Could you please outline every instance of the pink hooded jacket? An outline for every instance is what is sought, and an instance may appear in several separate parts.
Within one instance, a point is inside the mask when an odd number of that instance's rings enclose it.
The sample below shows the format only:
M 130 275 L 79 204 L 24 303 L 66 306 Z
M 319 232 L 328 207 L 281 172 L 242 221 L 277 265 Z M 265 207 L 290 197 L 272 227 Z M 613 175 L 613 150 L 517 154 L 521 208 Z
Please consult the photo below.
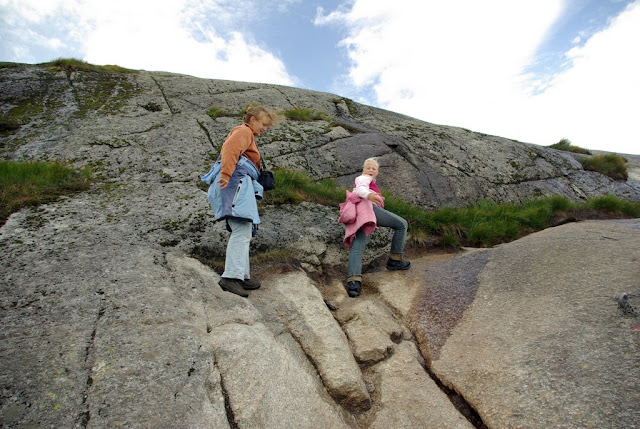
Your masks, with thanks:
M 358 230 L 362 227 L 366 237 L 369 236 L 377 227 L 377 220 L 373 208 L 373 203 L 367 199 L 361 198 L 355 192 L 346 191 L 346 201 L 340 204 L 340 216 L 337 221 L 345 225 L 345 235 L 343 241 L 344 247 L 351 248 L 353 241 Z M 379 189 L 372 180 L 373 188 L 370 184 L 367 188 Z M 358 179 L 355 184 L 358 185 Z

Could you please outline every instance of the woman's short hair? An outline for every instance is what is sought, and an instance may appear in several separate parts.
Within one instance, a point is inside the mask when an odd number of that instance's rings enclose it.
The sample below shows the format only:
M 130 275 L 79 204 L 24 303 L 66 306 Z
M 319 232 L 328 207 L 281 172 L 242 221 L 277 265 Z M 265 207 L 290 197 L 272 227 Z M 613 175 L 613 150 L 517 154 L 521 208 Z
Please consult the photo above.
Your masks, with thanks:
M 365 168 L 366 164 L 370 162 L 372 162 L 376 164 L 379 168 L 379 163 L 376 157 L 370 157 L 365 160 L 363 164 L 363 168 Z
M 274 125 L 282 119 L 280 115 L 272 112 L 261 106 L 257 105 L 250 105 L 246 110 L 243 116 L 243 122 L 248 124 L 252 116 L 259 120 L 262 118 L 268 118 L 270 122 L 268 125 Z

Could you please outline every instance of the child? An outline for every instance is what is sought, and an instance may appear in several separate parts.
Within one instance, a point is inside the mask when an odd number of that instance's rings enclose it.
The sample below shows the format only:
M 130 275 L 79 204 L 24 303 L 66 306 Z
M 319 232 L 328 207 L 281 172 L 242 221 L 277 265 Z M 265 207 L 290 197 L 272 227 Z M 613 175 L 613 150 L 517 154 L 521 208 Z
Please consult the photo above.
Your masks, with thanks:
M 375 158 L 370 158 L 364 161 L 362 174 L 355 179 L 354 193 L 361 199 L 356 205 L 356 218 L 354 222 L 345 225 L 345 234 L 344 243 L 347 247 L 351 247 L 348 264 L 347 290 L 349 297 L 356 297 L 361 294 L 362 272 L 362 257 L 371 232 L 378 226 L 391 227 L 394 231 L 391 243 L 391 251 L 385 267 L 389 270 L 408 270 L 411 263 L 403 260 L 404 246 L 408 224 L 404 219 L 384 209 L 384 198 L 381 194 L 375 180 L 379 171 L 379 164 Z

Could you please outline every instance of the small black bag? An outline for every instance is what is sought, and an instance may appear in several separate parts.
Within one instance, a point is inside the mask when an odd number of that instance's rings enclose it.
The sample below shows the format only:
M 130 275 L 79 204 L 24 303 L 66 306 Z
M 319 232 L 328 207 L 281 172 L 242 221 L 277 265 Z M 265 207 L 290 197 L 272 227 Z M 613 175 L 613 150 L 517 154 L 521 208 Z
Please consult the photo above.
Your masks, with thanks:
M 263 159 L 261 157 L 262 168 L 258 178 L 258 182 L 263 186 L 264 191 L 272 190 L 276 188 L 275 181 L 274 177 L 272 172 L 267 170 Z

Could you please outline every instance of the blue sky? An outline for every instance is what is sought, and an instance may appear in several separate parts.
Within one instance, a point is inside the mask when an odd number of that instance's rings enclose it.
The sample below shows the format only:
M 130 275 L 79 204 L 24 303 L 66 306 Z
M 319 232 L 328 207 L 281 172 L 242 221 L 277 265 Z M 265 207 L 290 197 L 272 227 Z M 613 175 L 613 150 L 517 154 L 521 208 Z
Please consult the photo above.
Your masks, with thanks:
M 550 145 L 566 137 L 577 147 L 640 155 L 640 132 L 637 125 L 640 106 L 640 0 L 334 0 L 322 1 L 282 0 L 278 2 L 215 0 L 0 0 L 0 61 L 39 63 L 62 57 L 80 58 L 95 64 L 115 64 L 129 68 L 182 73 L 205 78 L 274 83 L 328 92 L 434 123 L 451 125 L 540 145 Z

